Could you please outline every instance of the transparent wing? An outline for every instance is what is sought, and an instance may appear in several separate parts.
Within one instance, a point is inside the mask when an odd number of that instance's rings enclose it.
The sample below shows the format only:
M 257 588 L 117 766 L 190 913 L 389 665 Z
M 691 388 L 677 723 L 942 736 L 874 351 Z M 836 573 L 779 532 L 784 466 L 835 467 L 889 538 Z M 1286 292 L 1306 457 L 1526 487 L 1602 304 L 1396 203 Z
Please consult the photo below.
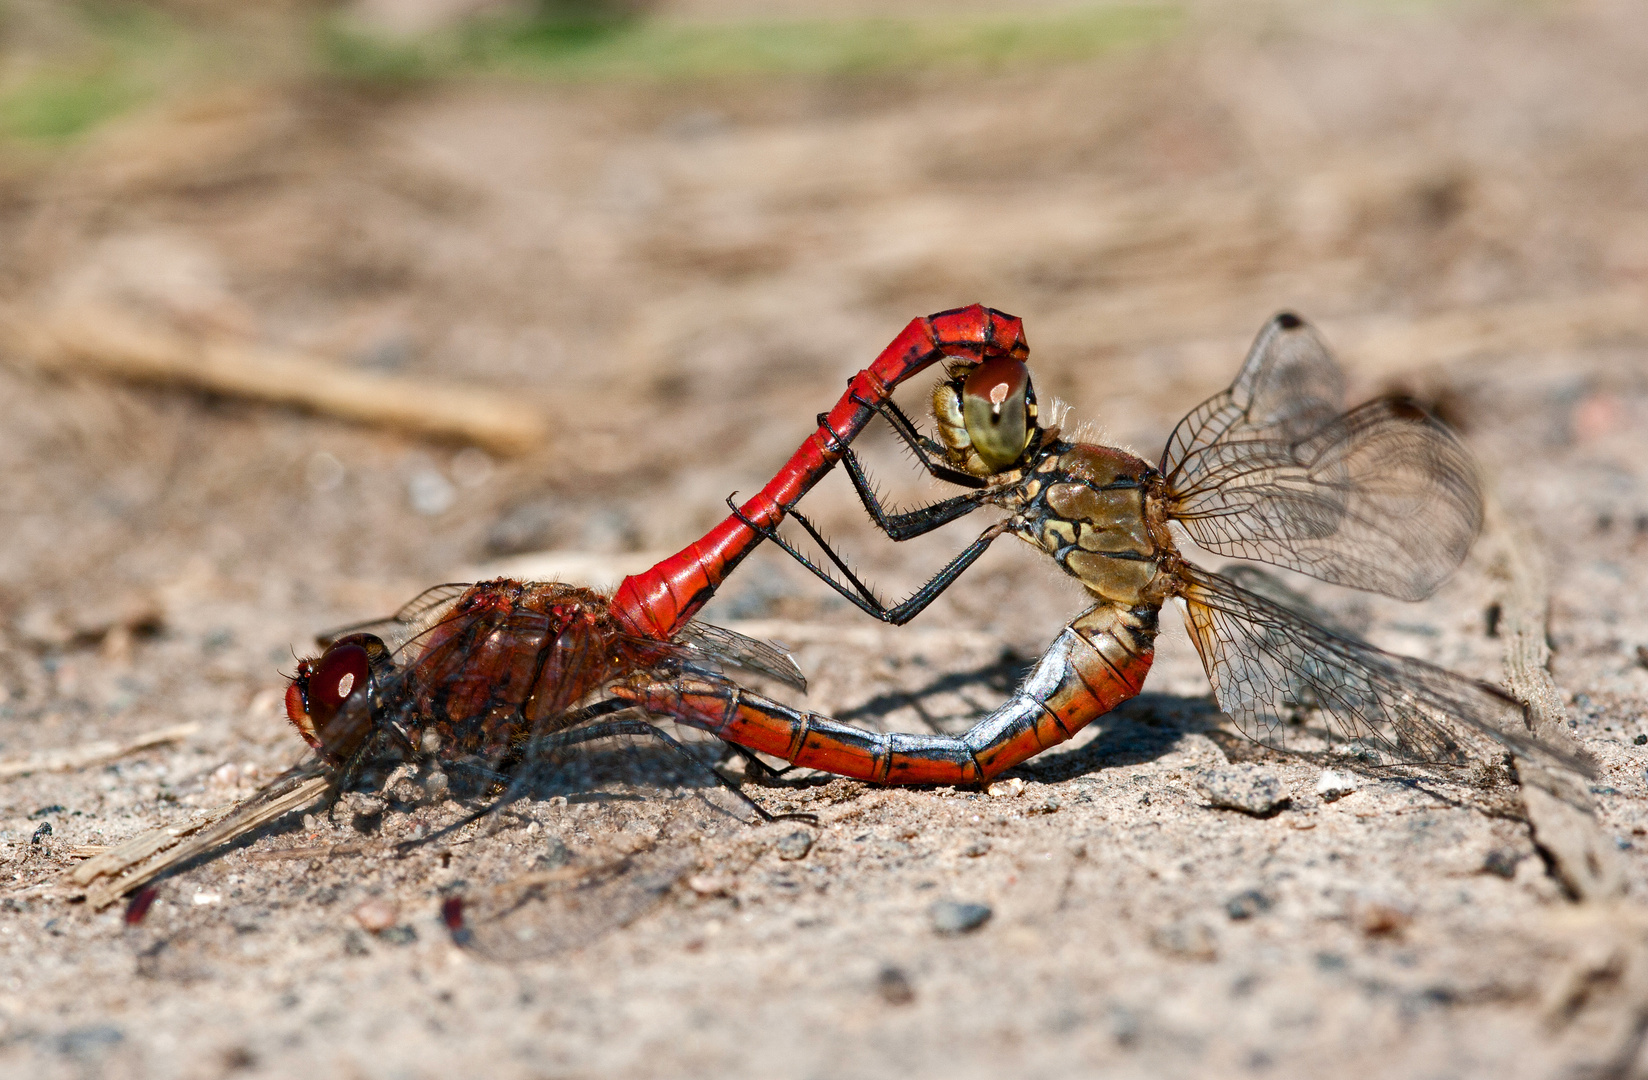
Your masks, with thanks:
M 1330 582 L 1412 600 L 1427 597 L 1458 566 L 1481 527 L 1483 510 L 1477 474 L 1469 455 L 1450 430 L 1412 402 L 1386 398 L 1340 414 L 1344 381 L 1326 348 L 1308 324 L 1289 314 L 1276 316 L 1261 333 L 1233 385 L 1186 416 L 1172 433 L 1162 459 L 1169 516 L 1179 521 L 1197 544 L 1218 554 L 1279 565 Z
M 806 679 L 788 652 L 776 644 L 755 639 L 725 628 L 706 623 L 692 622 L 687 625 L 677 637 L 676 642 L 718 666 L 724 665 L 768 676 L 797 690 L 806 691 Z
M 1413 658 L 1397 656 L 1314 624 L 1293 611 L 1216 574 L 1187 566 L 1182 572 L 1188 626 L 1220 705 L 1248 738 L 1282 748 L 1289 718 L 1316 709 L 1331 738 L 1373 746 L 1399 759 L 1414 762 L 1458 761 L 1462 754 L 1448 727 L 1457 723 L 1491 737 L 1521 755 L 1576 768 L 1577 763 L 1528 736 L 1525 707 L 1496 688 Z
M 1180 421 L 1164 449 L 1164 474 L 1173 472 L 1166 463 L 1184 463 L 1227 438 L 1236 428 L 1263 429 L 1282 439 L 1302 438 L 1337 415 L 1343 409 L 1344 375 L 1317 334 L 1298 316 L 1284 311 L 1273 317 L 1260 332 L 1229 389 L 1208 399 Z
M 453 602 L 473 585 L 467 583 L 447 583 L 428 588 L 388 617 L 351 624 L 317 635 L 317 643 L 324 648 L 345 635 L 353 633 L 371 633 L 384 640 L 392 651 L 399 651 L 416 637 L 437 625 L 446 617 Z

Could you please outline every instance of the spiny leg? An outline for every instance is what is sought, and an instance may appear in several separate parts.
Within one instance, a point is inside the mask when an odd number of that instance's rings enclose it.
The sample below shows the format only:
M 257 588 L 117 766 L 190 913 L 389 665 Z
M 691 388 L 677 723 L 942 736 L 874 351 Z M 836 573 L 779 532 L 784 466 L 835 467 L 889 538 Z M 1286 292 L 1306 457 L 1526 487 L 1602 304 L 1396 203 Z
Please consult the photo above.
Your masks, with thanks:
M 622 736 L 649 736 L 657 739 L 707 773 L 744 803 L 764 821 L 797 820 L 816 824 L 816 816 L 808 814 L 772 814 L 718 772 L 694 756 L 677 740 L 648 721 L 642 720 L 615 720 L 585 725 L 588 719 L 633 708 L 635 703 L 617 698 L 609 698 L 582 709 L 576 722 L 583 725 L 534 739 L 529 750 L 538 753 L 566 748 L 601 739 Z M 524 784 L 518 779 L 501 795 L 486 806 L 429 836 L 398 845 L 403 848 L 428 842 L 450 834 L 475 821 L 494 813 L 521 798 Z
M 726 765 L 735 757 L 744 760 L 746 771 L 752 779 L 761 782 L 776 780 L 791 772 L 796 768 L 793 764 L 778 768 L 769 765 L 751 750 L 733 743 L 722 740 L 723 753 L 717 764 Z
M 884 509 L 857 455 L 850 448 L 841 447 L 842 459 L 863 505 L 879 529 L 896 541 L 922 535 L 962 516 L 988 501 L 983 490 L 988 487 L 988 481 L 944 464 L 934 458 L 943 451 L 934 441 L 921 435 L 906 415 L 891 400 L 861 403 L 881 414 L 905 442 L 921 466 L 936 479 L 974 490 L 968 494 L 939 501 L 909 512 L 888 514 Z
M 886 513 L 855 453 L 842 446 L 841 455 L 863 506 L 879 529 L 896 542 L 927 534 L 989 503 L 991 497 L 983 480 L 935 462 L 932 457 L 941 449 L 929 439 L 923 437 L 897 405 L 889 400 L 880 402 L 861 402 L 884 416 L 930 474 L 940 479 L 978 489 L 903 513 Z M 989 529 L 904 602 L 889 607 L 857 576 L 805 515 L 792 507 L 790 513 L 849 582 L 852 591 L 782 538 L 773 527 L 763 528 L 743 515 L 729 498 L 729 504 L 744 523 L 772 541 L 802 565 L 866 613 L 900 626 L 919 613 L 984 552 L 999 532 Z
M 655 738 L 710 776 L 753 810 L 763 821 L 792 820 L 816 821 L 813 815 L 801 814 L 773 815 L 721 774 L 688 751 L 685 746 L 666 732 L 645 720 L 616 720 L 564 730 L 534 740 L 530 747 L 537 752 L 559 749 L 615 735 L 639 735 Z M 591 716 L 621 711 L 634 705 L 619 698 L 609 698 L 582 709 L 581 722 Z
M 923 469 L 936 479 L 970 488 L 983 488 L 988 481 L 944 463 L 945 449 L 934 440 L 924 435 L 892 399 L 870 401 L 855 397 L 855 401 L 881 415 L 901 438 Z M 819 421 L 823 422 L 824 414 L 820 414 Z
M 745 523 L 775 544 L 846 599 L 871 616 L 894 625 L 902 625 L 910 621 L 928 606 L 986 551 L 993 541 L 1008 530 L 1005 521 L 992 525 L 929 580 L 903 601 L 890 607 L 883 604 L 870 587 L 859 579 L 810 522 L 793 510 L 791 514 L 818 544 L 830 560 L 847 578 L 850 586 L 841 582 L 794 547 L 773 528 L 747 519 Z M 734 506 L 735 515 L 741 512 Z

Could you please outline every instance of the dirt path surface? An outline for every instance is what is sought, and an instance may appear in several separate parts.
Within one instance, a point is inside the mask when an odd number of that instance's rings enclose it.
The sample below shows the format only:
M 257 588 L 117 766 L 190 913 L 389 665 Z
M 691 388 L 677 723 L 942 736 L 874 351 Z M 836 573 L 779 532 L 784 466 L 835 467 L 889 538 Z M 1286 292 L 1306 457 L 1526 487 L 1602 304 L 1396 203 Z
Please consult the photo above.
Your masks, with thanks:
M 1083 62 L 656 82 L 447 80 L 391 86 L 277 77 L 166 98 L 63 148 L 0 153 L 0 269 L 8 334 L 0 361 L 0 762 L 35 761 L 0 775 L 0 1071 L 17 1076 L 639 1077 L 644 1076 L 1648 1076 L 1648 718 L 1648 16 L 1639 4 L 1193 9 L 1176 34 Z M 643 748 L 592 753 L 495 819 L 414 846 L 462 811 L 403 782 L 378 814 L 303 817 L 168 880 L 139 926 L 54 891 L 78 854 L 242 797 L 301 756 L 278 705 L 285 671 L 319 629 L 389 611 L 429 583 L 473 577 L 540 550 L 599 579 L 680 547 L 722 517 L 728 492 L 756 490 L 856 371 L 913 316 L 978 300 L 1026 318 L 1037 386 L 1110 442 L 1154 458 L 1177 417 L 1228 382 L 1257 327 L 1283 306 L 1309 315 L 1341 353 L 1355 397 L 1415 393 L 1459 427 L 1483 466 L 1499 510 L 1462 572 L 1429 601 L 1409 606 L 1300 582 L 1315 603 L 1382 646 L 1502 681 L 1507 647 L 1554 681 L 1551 714 L 1599 763 L 1589 786 L 1607 886 L 1576 902 L 1555 836 L 1534 837 L 1518 786 L 1495 758 L 1472 770 L 1406 775 L 1364 769 L 1335 790 L 1319 764 L 1246 744 L 1221 717 L 1175 614 L 1145 695 L 993 790 L 884 790 L 819 777 L 748 789 L 771 810 L 816 814 L 818 825 L 749 825 L 699 776 Z M 742 566 L 704 616 L 787 641 L 814 685 L 807 706 L 873 727 L 956 730 L 993 705 L 1083 601 L 1030 550 L 1003 543 L 909 628 L 877 627 L 765 549 Z M 315 357 L 341 371 L 494 390 L 549 433 L 515 457 L 261 403 L 44 365 L 29 334 L 106 317 L 130 319 L 177 339 Z M 804 505 L 890 595 L 911 588 L 973 534 L 965 524 L 896 548 L 872 535 L 843 478 L 832 478 Z M 1230 769 L 1276 777 L 1288 801 L 1264 818 L 1210 805 L 1207 774 Z M 36 758 L 181 725 L 197 726 L 174 741 L 54 772 Z M 883 431 L 862 446 L 898 501 L 931 494 Z M 440 917 L 448 897 L 469 905 L 463 948 Z

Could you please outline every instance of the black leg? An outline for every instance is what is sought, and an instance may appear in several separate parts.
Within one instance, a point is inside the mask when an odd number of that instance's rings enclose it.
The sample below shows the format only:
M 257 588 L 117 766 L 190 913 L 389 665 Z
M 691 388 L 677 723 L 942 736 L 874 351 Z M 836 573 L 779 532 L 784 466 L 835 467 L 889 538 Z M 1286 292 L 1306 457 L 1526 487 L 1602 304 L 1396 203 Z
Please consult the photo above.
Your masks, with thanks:
M 529 749 L 536 751 L 559 749 L 603 738 L 624 735 L 648 736 L 659 740 L 708 774 L 752 809 L 763 821 L 800 820 L 816 823 L 816 817 L 806 814 L 773 815 L 715 770 L 690 753 L 680 742 L 666 732 L 646 720 L 616 720 L 567 729 L 533 740 Z M 633 704 L 617 699 L 606 699 L 582 710 L 586 717 L 634 708 Z
M 949 498 L 906 512 L 889 514 L 883 509 L 870 481 L 855 455 L 849 450 L 844 457 L 844 464 L 863 505 L 878 528 L 896 542 L 923 535 L 959 518 L 988 503 L 992 494 L 987 490 L 977 490 Z
M 856 399 L 861 404 L 872 409 L 884 418 L 905 443 L 922 467 L 937 479 L 968 488 L 981 488 L 987 486 L 987 481 L 971 474 L 944 464 L 945 449 L 932 439 L 923 435 L 905 413 L 893 401 L 871 402 Z M 821 425 L 825 422 L 826 414 L 820 414 L 818 420 Z M 851 470 L 855 465 L 849 460 L 848 466 Z M 848 450 L 845 455 L 850 459 L 852 455 Z
M 861 610 L 882 621 L 898 626 L 907 623 L 923 610 L 963 572 L 984 553 L 992 542 L 1007 530 L 1007 522 L 992 525 L 906 600 L 890 607 L 884 605 L 870 588 L 860 580 L 806 518 L 792 509 L 789 513 L 810 535 L 848 580 L 849 584 L 844 584 L 791 545 L 774 528 L 760 525 L 744 516 L 731 497 L 727 503 L 747 526 L 775 544 Z
M 677 740 L 648 721 L 642 720 L 618 720 L 584 725 L 587 719 L 633 708 L 633 704 L 619 699 L 606 699 L 582 709 L 575 723 L 584 724 L 534 739 L 528 748 L 531 753 L 565 748 L 600 739 L 628 735 L 650 736 L 657 739 L 706 772 L 748 806 L 765 822 L 797 820 L 817 825 L 816 815 L 808 814 L 772 814 L 720 774 L 693 755 Z M 404 842 L 397 846 L 402 849 L 427 843 L 453 833 L 471 823 L 497 811 L 520 797 L 522 785 L 519 780 L 502 795 L 481 809 L 421 840 Z
M 798 767 L 792 764 L 781 768 L 774 768 L 757 757 L 754 751 L 740 745 L 722 740 L 724 751 L 719 763 L 724 765 L 735 756 L 742 758 L 746 765 L 746 772 L 753 778 L 759 781 L 778 779 Z

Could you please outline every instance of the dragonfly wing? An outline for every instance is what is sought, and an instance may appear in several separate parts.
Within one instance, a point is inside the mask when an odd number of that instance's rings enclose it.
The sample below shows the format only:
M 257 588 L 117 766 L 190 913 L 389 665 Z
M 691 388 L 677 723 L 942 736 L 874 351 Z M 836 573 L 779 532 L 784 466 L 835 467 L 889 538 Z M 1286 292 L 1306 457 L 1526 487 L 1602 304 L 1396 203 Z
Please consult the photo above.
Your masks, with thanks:
M 721 664 L 770 677 L 803 693 L 807 687 L 806 679 L 789 653 L 779 645 L 752 638 L 725 628 L 701 622 L 690 622 L 677 637 L 676 641 L 691 648 L 694 652 Z
M 429 587 L 401 607 L 393 617 L 397 621 L 408 624 L 418 624 L 438 609 L 441 609 L 473 587 L 472 583 L 459 583 L 443 583 Z
M 346 635 L 354 633 L 370 633 L 384 640 L 392 650 L 398 650 L 412 639 L 440 622 L 454 601 L 473 585 L 465 583 L 448 583 L 428 588 L 388 617 L 343 626 L 317 636 L 317 643 L 324 648 Z
M 1293 316 L 1278 316 L 1264 329 L 1232 387 L 1189 414 L 1173 432 L 1162 460 L 1169 516 L 1179 521 L 1197 544 L 1214 553 L 1286 567 L 1326 581 L 1412 600 L 1427 597 L 1461 562 L 1483 523 L 1482 497 L 1474 465 L 1456 435 L 1415 404 L 1397 399 L 1376 400 L 1341 415 L 1342 377 L 1324 345 L 1307 324 Z
M 1273 317 L 1259 334 L 1231 387 L 1203 402 L 1177 425 L 1164 452 L 1164 474 L 1173 472 L 1167 463 L 1191 463 L 1198 453 L 1226 440 L 1234 430 L 1256 428 L 1274 430 L 1278 435 L 1300 437 L 1342 411 L 1345 379 L 1322 340 L 1300 317 L 1286 312 Z
M 1332 740 L 1359 741 L 1407 762 L 1459 761 L 1461 754 L 1448 726 L 1456 722 L 1492 738 L 1521 755 L 1574 768 L 1576 763 L 1527 734 L 1526 708 L 1497 688 L 1413 658 L 1387 653 L 1357 639 L 1318 626 L 1288 608 L 1241 587 L 1217 574 L 1186 566 L 1184 571 L 1187 624 L 1221 707 L 1247 736 L 1266 745 L 1283 746 L 1288 718 L 1303 711 L 1318 711 Z

